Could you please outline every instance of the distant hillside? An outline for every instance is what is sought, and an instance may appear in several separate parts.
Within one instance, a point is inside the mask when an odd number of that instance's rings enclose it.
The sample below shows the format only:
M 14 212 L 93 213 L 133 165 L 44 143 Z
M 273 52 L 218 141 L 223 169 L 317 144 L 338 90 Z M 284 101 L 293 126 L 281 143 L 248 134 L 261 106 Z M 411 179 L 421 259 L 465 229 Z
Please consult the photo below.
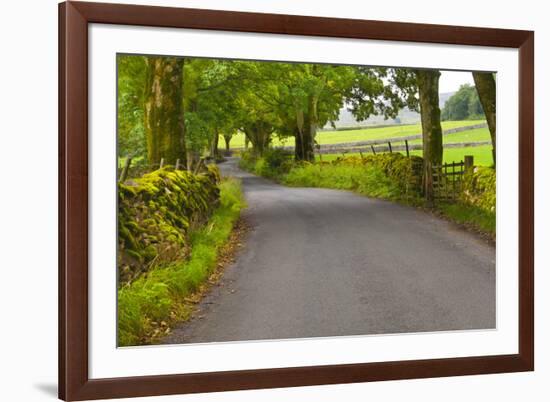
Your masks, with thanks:
M 347 108 L 343 107 L 340 111 L 338 120 L 334 122 L 335 128 L 361 127 L 370 126 L 404 124 L 415 124 L 420 122 L 420 114 L 405 108 L 400 111 L 396 119 L 390 119 L 386 120 L 383 116 L 372 116 L 365 121 L 358 122 Z M 445 103 L 455 92 L 439 93 L 439 105 L 442 109 Z M 323 128 L 329 130 L 333 128 L 330 123 Z

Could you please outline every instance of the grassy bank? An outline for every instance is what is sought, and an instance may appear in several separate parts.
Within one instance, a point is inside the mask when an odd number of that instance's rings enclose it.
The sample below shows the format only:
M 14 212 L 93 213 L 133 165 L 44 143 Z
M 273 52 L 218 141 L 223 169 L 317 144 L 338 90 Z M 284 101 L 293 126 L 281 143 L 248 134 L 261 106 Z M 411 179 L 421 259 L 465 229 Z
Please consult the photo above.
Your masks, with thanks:
M 487 234 L 494 238 L 496 234 L 496 217 L 494 212 L 487 211 L 481 208 L 475 206 L 462 203 L 455 204 L 439 204 L 436 209 L 443 215 L 453 221 L 479 232 Z
M 165 266 L 158 266 L 129 284 L 122 287 L 118 293 L 118 346 L 126 346 L 148 344 L 168 332 L 171 324 L 189 318 L 192 309 L 186 300 L 199 290 L 201 286 L 215 269 L 219 250 L 227 241 L 235 223 L 239 217 L 241 209 L 245 206 L 240 182 L 233 178 L 220 182 L 220 205 L 213 213 L 205 226 L 190 233 L 190 257 L 183 261 L 177 261 Z
M 313 164 L 291 169 L 288 174 L 281 176 L 280 180 L 283 184 L 296 187 L 316 187 L 349 190 L 356 192 L 363 195 L 391 200 L 398 200 L 402 198 L 402 193 L 400 188 L 394 181 L 389 178 L 379 169 L 369 166 L 362 166 L 328 165 Z

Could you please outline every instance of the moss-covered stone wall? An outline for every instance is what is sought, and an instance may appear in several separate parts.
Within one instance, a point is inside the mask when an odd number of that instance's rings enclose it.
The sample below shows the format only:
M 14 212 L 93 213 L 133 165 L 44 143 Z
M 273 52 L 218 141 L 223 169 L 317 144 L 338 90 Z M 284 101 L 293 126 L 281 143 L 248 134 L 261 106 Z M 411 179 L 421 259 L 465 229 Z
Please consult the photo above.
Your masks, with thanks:
M 423 159 L 418 156 L 412 156 L 408 158 L 399 153 L 385 153 L 374 155 L 370 154 L 362 158 L 354 156 L 343 158 L 339 158 L 329 163 L 336 164 L 363 165 L 370 165 L 375 166 L 380 169 L 391 179 L 396 182 L 405 193 L 412 194 L 420 194 L 421 192 Z M 464 173 L 462 187 L 458 201 L 470 205 L 480 208 L 488 212 L 495 212 L 496 204 L 496 172 L 494 168 L 490 167 L 475 167 L 472 171 Z
M 204 223 L 219 202 L 219 185 L 220 177 L 219 172 L 216 166 L 208 166 L 206 173 L 195 174 L 167 167 L 147 174 L 141 177 L 118 184 L 118 254 L 117 259 L 120 285 L 129 281 L 156 265 L 187 257 L 189 251 L 188 230 Z

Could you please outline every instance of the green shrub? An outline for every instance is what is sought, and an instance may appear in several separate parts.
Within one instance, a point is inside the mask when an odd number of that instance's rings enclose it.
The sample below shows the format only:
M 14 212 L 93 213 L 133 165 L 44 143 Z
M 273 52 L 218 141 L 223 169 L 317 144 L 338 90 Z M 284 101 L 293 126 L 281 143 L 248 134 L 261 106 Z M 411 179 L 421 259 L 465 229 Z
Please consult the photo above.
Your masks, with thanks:
M 304 163 L 291 169 L 289 173 L 282 178 L 283 183 L 290 186 L 316 187 L 331 188 L 346 190 L 351 190 L 368 196 L 396 200 L 401 197 L 402 192 L 397 183 L 384 174 L 382 170 L 376 167 L 367 165 L 357 165 L 335 164 L 325 165 Z
M 292 162 L 293 154 L 290 152 L 281 148 L 271 148 L 264 152 L 263 158 L 265 162 L 269 168 L 277 170 L 282 168 L 292 166 L 287 162 Z
M 259 156 L 250 151 L 245 151 L 241 153 L 240 167 L 246 170 L 265 177 L 273 178 L 277 178 L 291 169 L 293 165 L 293 154 L 281 148 L 270 148 L 264 152 L 263 156 Z
M 496 204 L 496 172 L 494 168 L 490 167 L 476 167 L 473 171 L 465 174 L 463 178 L 463 190 L 461 194 L 461 201 L 467 204 L 475 206 L 489 212 L 495 212 Z
M 219 192 L 218 185 L 220 178 L 218 168 L 210 165 L 206 173 L 196 175 L 185 171 L 177 171 L 170 167 L 164 168 L 118 185 L 118 251 L 119 282 L 128 282 L 149 268 L 152 263 L 158 264 L 185 258 L 188 252 L 188 244 L 187 233 L 189 229 L 199 225 L 207 219 L 219 202 Z
M 201 228 L 189 231 L 189 259 L 179 260 L 164 266 L 157 266 L 135 280 L 122 286 L 118 292 L 118 346 L 138 345 L 149 343 L 156 333 L 167 330 L 170 323 L 187 318 L 191 312 L 183 300 L 198 289 L 215 269 L 219 249 L 227 240 L 237 219 L 239 218 L 241 209 L 245 206 L 242 194 L 240 182 L 232 178 L 220 183 L 220 205 L 213 213 L 207 224 Z
M 421 191 L 423 158 L 416 156 L 407 157 L 399 153 L 385 153 L 374 155 L 370 154 L 364 157 L 358 157 L 354 156 L 345 158 L 339 158 L 332 162 L 332 164 L 341 165 L 362 166 L 370 166 L 379 169 L 389 178 L 406 194 L 411 194 L 418 195 Z

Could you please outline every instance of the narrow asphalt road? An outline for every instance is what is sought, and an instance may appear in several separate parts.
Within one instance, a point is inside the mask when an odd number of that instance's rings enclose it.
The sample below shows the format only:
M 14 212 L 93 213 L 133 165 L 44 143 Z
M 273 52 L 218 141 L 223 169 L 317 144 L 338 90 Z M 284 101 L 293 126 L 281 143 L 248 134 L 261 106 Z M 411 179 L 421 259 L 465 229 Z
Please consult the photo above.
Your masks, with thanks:
M 311 188 L 289 188 L 241 171 L 234 159 L 220 165 L 223 174 L 242 178 L 248 206 L 243 215 L 252 227 L 234 265 L 227 267 L 221 285 L 214 288 L 199 305 L 199 311 L 191 321 L 178 326 L 164 343 L 190 343 L 390 333 L 495 328 L 495 248 L 476 236 L 420 210 L 343 191 Z

